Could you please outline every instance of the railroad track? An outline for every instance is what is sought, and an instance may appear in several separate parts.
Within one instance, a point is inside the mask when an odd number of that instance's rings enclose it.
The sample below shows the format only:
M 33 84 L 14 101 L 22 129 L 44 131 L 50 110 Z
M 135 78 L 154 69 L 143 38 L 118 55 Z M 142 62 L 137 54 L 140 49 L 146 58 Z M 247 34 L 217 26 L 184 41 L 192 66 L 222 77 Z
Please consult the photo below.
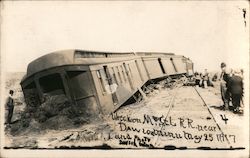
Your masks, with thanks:
M 180 84 L 175 84 L 174 86 L 175 90 L 174 88 L 173 96 L 171 98 L 169 103 L 167 107 L 168 107 L 167 113 L 165 119 L 167 119 L 169 115 L 171 109 L 173 108 L 177 93 L 180 87 L 184 86 Z M 157 145 L 157 143 L 160 136 L 158 136 L 156 140 L 154 145 L 158 146 Z M 160 130 L 164 130 L 162 129 L 166 126 L 163 125 Z
M 205 101 L 199 92 L 195 87 L 193 87 L 196 93 L 198 98 L 202 100 L 203 104 L 203 106 L 205 106 L 212 118 L 214 122 L 218 128 L 221 134 L 223 135 L 225 134 L 217 122 L 214 116 L 209 107 L 206 103 Z M 177 85 L 174 90 L 173 95 L 171 98 L 169 102 L 167 111 L 166 118 L 169 117 L 170 112 L 173 108 L 175 103 L 175 101 L 178 95 L 177 95 L 180 88 L 184 86 Z M 158 146 L 159 137 L 161 136 L 158 136 L 156 140 L 154 145 L 157 146 Z M 230 147 L 230 142 L 227 137 L 225 137 L 226 142 Z M 165 125 L 164 127 L 163 125 L 160 129 L 160 130 L 164 130 Z M 202 104 L 201 105 L 202 107 Z
M 222 135 L 224 135 L 224 133 L 217 122 L 209 107 L 206 103 L 205 101 L 199 92 L 196 88 L 197 87 L 193 87 L 197 93 L 199 97 L 202 101 L 203 102 L 205 107 L 206 107 L 213 119 L 216 124 Z M 225 137 L 228 144 L 229 146 L 230 144 L 230 142 L 227 137 Z

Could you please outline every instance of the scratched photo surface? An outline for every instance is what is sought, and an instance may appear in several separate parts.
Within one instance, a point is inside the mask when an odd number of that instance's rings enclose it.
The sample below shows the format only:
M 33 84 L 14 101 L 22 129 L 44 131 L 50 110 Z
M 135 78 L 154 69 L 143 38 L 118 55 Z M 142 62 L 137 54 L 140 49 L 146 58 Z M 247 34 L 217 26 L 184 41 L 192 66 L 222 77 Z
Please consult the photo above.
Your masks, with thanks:
M 88 1 L 3 1 L 1 5 L 1 77 L 1 138 L 2 156 L 22 157 L 22 154 L 13 154 L 23 149 L 33 152 L 41 149 L 63 151 L 70 149 L 85 151 L 96 149 L 96 154 L 105 150 L 111 153 L 116 150 L 116 154 L 121 155 L 125 151 L 131 151 L 138 150 L 159 152 L 173 150 L 172 157 L 176 153 L 183 157 L 186 151 L 198 152 L 203 151 L 224 151 L 215 155 L 219 157 L 249 157 L 249 152 L 249 19 L 249 3 L 245 1 L 234 2 L 216 1 L 212 2 L 184 1 L 157 2 L 147 1 L 121 1 L 117 2 L 109 1 L 92 2 Z

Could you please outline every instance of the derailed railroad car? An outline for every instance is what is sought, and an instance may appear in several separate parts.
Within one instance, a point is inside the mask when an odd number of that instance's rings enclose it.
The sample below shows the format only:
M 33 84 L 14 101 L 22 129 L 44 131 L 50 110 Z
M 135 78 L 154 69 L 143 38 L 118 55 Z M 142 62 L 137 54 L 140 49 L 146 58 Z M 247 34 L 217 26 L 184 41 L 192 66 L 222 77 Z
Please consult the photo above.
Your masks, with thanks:
M 177 55 L 170 53 L 144 52 L 115 53 L 113 52 L 102 52 L 78 50 L 66 50 L 48 54 L 37 59 L 30 63 L 28 66 L 26 75 L 21 82 L 21 84 L 26 102 L 33 100 L 38 101 L 28 104 L 41 104 L 46 100 L 46 96 L 63 95 L 86 114 L 107 114 L 117 109 L 139 90 L 140 91 L 142 86 L 146 84 L 150 80 L 159 79 L 170 76 L 183 75 L 192 75 L 193 71 L 193 64 L 191 60 L 183 56 Z

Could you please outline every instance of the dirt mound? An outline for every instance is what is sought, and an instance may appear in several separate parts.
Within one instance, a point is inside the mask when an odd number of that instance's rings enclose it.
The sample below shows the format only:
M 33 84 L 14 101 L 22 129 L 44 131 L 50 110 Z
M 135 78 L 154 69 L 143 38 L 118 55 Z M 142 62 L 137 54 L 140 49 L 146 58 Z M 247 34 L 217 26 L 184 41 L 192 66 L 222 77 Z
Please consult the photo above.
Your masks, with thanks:
M 76 105 L 72 104 L 66 97 L 65 95 L 57 95 L 53 96 L 46 96 L 46 101 L 42 104 L 41 105 L 27 104 L 27 105 L 19 120 L 11 125 L 10 129 L 10 133 L 11 135 L 15 135 L 27 133 L 39 133 L 43 132 L 47 130 L 60 130 L 79 127 L 79 126 L 90 123 L 92 119 L 93 120 L 98 120 L 99 118 L 98 117 L 92 118 L 90 116 L 86 116 L 80 113 Z

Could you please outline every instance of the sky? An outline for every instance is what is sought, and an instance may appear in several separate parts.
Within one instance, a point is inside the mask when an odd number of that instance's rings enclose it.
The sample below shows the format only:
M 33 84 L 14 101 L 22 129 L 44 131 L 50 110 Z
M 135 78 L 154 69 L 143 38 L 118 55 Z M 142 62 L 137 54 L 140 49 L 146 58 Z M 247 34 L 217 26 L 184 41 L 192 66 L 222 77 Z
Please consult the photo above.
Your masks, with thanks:
M 146 51 L 149 52 L 170 52 L 188 57 L 194 62 L 194 67 L 196 71 L 203 71 L 207 69 L 211 71 L 220 70 L 220 62 L 226 62 L 229 67 L 236 68 L 244 68 L 248 67 L 249 51 L 249 12 L 248 1 L 214 1 L 210 2 L 206 1 L 135 1 L 137 2 L 129 1 L 52 1 L 5 1 L 1 7 L 1 14 L 2 18 L 1 27 L 1 64 L 2 71 L 13 72 L 25 72 L 29 63 L 33 60 L 41 56 L 55 51 L 67 49 L 77 49 L 103 51 L 128 52 Z M 245 26 L 242 8 L 246 8 L 246 26 Z

